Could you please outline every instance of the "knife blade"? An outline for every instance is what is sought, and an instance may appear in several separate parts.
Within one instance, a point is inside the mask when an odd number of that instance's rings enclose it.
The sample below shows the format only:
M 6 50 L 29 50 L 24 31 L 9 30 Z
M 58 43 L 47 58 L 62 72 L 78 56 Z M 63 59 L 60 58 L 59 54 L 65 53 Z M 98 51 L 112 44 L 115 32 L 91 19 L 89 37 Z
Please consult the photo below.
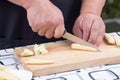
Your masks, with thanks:
M 98 49 L 96 50 L 100 52 L 100 50 L 94 45 L 88 42 L 83 40 L 83 39 L 77 37 L 65 31 L 62 37 L 65 39 L 66 39 L 79 44 L 84 46 L 88 46 L 96 49 Z

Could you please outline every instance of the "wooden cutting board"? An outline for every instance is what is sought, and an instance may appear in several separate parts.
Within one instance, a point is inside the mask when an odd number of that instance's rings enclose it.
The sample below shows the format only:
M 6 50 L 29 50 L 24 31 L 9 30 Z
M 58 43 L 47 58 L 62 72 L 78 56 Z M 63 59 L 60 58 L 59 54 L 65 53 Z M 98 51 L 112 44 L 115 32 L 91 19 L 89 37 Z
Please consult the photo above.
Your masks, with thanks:
M 83 68 L 95 66 L 101 65 L 105 64 L 118 63 L 120 62 L 120 47 L 114 46 L 116 45 L 111 45 L 104 43 L 98 48 L 102 51 L 100 52 L 93 52 L 78 50 L 74 50 L 70 48 L 70 46 L 71 42 L 67 41 L 60 41 L 58 42 L 45 43 L 45 45 L 47 48 L 49 52 L 47 55 L 42 55 L 27 57 L 20 57 L 19 55 L 23 50 L 25 47 L 19 48 L 15 49 L 14 54 L 17 59 L 21 62 L 25 69 L 32 71 L 34 76 L 38 76 L 50 74 L 66 71 L 71 70 Z M 23 62 L 26 60 L 31 58 L 37 58 L 41 59 L 46 60 L 46 59 L 55 61 L 55 63 L 54 64 L 40 65 L 27 65 Z M 30 46 L 26 47 L 27 48 L 31 49 L 32 51 L 33 46 Z

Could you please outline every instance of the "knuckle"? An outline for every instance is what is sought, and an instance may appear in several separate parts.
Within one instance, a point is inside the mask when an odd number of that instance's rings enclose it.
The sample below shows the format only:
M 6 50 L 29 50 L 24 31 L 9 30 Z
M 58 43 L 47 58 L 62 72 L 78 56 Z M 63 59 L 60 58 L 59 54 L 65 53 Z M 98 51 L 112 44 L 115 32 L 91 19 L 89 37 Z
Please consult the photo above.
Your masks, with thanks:
M 63 17 L 61 16 L 57 16 L 55 19 L 56 23 L 60 23 L 63 22 Z
M 44 34 L 40 32 L 37 33 L 41 36 L 44 36 Z
M 37 20 L 36 22 L 35 20 L 32 24 L 33 27 L 36 27 L 38 24 Z
M 61 36 L 61 34 L 57 33 L 59 34 L 54 34 L 55 39 L 56 38 L 60 38 Z
M 37 32 L 39 28 L 37 27 L 39 26 L 31 26 L 31 27 L 34 32 Z
M 47 34 L 44 36 L 49 39 L 53 37 L 52 36 Z
M 38 31 L 34 28 L 32 28 L 33 32 L 34 32 Z
M 29 21 L 30 22 L 28 22 L 30 27 L 32 27 L 33 23 Z
M 49 20 L 48 23 L 52 25 L 52 26 L 57 24 L 56 20 L 52 19 L 53 20 Z

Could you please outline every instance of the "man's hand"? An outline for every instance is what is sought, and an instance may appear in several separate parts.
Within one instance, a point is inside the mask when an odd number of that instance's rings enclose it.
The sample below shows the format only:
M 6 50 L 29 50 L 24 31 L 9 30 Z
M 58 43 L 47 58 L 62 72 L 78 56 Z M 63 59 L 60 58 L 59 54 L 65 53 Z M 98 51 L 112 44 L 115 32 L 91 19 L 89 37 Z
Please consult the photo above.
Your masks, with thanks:
M 77 36 L 85 40 L 98 46 L 101 44 L 105 31 L 105 26 L 103 20 L 101 19 L 102 18 L 94 14 L 89 13 L 85 13 L 87 14 L 80 15 L 77 19 L 74 25 L 73 29 L 73 33 Z
M 44 36 L 48 38 L 53 38 L 51 37 L 59 38 L 63 35 L 65 27 L 64 29 L 64 21 L 62 13 L 55 5 L 50 2 L 50 0 L 7 0 L 20 6 L 21 6 L 26 9 L 27 12 L 27 16 L 29 24 L 34 32 L 37 32 L 40 36 Z
M 48 0 L 36 0 L 34 1 L 33 1 L 32 5 L 26 9 L 27 11 L 27 15 L 29 23 L 31 27 L 34 32 L 39 32 L 37 33 L 41 36 L 44 36 L 48 38 L 53 38 L 51 37 L 59 38 L 63 35 L 65 27 L 64 29 L 64 21 L 63 16 L 61 11 Z

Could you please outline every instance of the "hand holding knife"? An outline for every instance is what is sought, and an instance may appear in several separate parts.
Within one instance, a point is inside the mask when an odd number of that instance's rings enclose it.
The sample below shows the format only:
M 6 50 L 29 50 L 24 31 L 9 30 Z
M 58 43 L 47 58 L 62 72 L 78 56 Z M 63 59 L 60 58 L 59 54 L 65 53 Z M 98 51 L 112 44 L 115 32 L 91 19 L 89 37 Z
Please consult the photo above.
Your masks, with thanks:
M 91 47 L 97 49 L 98 53 L 99 52 L 101 51 L 94 45 L 90 43 L 79 38 L 71 34 L 66 31 L 65 31 L 62 37 L 66 39 L 79 44 L 85 46 Z

